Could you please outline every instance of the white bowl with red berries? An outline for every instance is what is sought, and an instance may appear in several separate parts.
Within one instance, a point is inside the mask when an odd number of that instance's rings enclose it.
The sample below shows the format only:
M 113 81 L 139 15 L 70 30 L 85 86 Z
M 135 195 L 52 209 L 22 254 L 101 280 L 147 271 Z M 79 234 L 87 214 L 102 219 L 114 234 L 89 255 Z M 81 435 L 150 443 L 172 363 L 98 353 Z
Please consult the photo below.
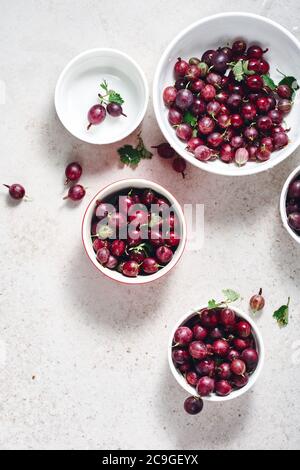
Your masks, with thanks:
M 283 225 L 291 237 L 298 243 L 300 243 L 300 165 L 289 175 L 283 187 L 280 200 L 280 212 Z
M 168 347 L 168 359 L 171 372 L 181 387 L 192 396 L 198 399 L 216 402 L 227 401 L 241 396 L 254 386 L 263 368 L 265 353 L 263 340 L 260 332 L 253 319 L 239 308 L 225 305 L 219 308 L 210 308 L 206 305 L 202 305 L 199 309 L 181 318 L 174 327 L 171 334 Z
M 167 140 L 176 152 L 196 167 L 215 174 L 234 176 L 255 174 L 271 168 L 288 157 L 300 145 L 300 117 L 299 106 L 293 106 L 299 86 L 297 81 L 300 77 L 300 43 L 287 29 L 267 18 L 248 13 L 224 13 L 202 19 L 181 32 L 169 45 L 162 56 L 156 70 L 153 87 L 153 104 L 159 127 Z
M 147 109 L 149 92 L 146 77 L 139 65 L 128 55 L 115 49 L 99 48 L 86 51 L 75 57 L 63 70 L 57 82 L 55 93 L 55 105 L 58 116 L 64 126 L 72 135 L 85 142 L 93 144 L 109 144 L 122 140 L 132 133 L 139 125 L 143 119 Z
M 93 264 L 97 269 L 111 279 L 127 284 L 143 284 L 151 282 L 160 278 L 166 274 L 177 264 L 183 253 L 185 247 L 187 235 L 184 215 L 180 205 L 171 193 L 157 183 L 143 179 L 126 179 L 111 184 L 97 193 L 88 206 L 84 216 L 82 227 L 82 238 L 86 253 Z

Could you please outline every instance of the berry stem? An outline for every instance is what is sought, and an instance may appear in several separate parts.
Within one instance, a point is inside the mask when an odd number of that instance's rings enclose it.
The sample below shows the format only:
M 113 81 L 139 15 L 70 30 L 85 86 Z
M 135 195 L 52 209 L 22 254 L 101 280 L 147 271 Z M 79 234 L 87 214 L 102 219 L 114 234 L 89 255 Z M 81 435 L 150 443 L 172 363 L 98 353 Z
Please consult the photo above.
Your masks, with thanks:
M 275 70 L 283 76 L 286 77 L 286 75 L 278 69 Z

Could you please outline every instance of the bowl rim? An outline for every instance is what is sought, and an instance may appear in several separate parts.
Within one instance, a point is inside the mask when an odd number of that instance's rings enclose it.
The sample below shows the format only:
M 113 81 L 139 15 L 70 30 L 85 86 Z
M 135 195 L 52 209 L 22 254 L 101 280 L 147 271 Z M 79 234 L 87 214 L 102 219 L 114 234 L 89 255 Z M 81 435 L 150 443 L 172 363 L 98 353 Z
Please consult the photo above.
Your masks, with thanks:
M 149 103 L 149 87 L 145 73 L 136 60 L 124 52 L 114 48 L 108 48 L 104 47 L 102 48 L 92 48 L 79 53 L 68 62 L 59 75 L 55 88 L 54 97 L 54 102 L 57 115 L 61 123 L 69 133 L 80 141 L 94 145 L 108 145 L 119 142 L 127 137 L 134 132 L 144 119 Z M 59 100 L 59 91 L 68 72 L 75 64 L 81 61 L 84 57 L 95 54 L 98 54 L 103 53 L 122 57 L 132 64 L 136 69 L 141 78 L 144 90 L 145 99 L 142 105 L 141 103 L 141 111 L 136 120 L 119 136 L 103 143 L 89 140 L 88 137 L 84 139 L 73 132 L 64 120 L 60 111 Z
M 95 195 L 90 201 L 86 209 L 82 220 L 81 233 L 82 242 L 87 256 L 97 271 L 99 272 L 107 278 L 120 284 L 129 285 L 141 285 L 148 284 L 157 280 L 170 273 L 180 260 L 185 250 L 187 242 L 187 228 L 185 216 L 180 204 L 170 191 L 169 191 L 155 181 L 142 178 L 125 178 L 108 184 L 95 194 Z M 87 239 L 85 235 L 85 229 L 88 222 L 88 215 L 92 212 L 94 203 L 102 193 L 107 192 L 111 187 L 113 192 L 113 188 L 122 183 L 123 188 L 129 186 L 133 186 L 138 183 L 145 184 L 145 187 L 153 188 L 155 191 L 160 192 L 162 196 L 174 201 L 176 206 L 176 211 L 182 224 L 182 238 L 175 253 L 177 253 L 176 257 L 174 256 L 170 263 L 156 273 L 151 275 L 132 278 L 124 276 L 120 279 L 117 279 L 109 274 L 113 272 L 97 263 L 96 262 L 95 258 L 92 259 L 87 248 Z
M 243 395 L 253 387 L 257 381 L 263 369 L 265 360 L 265 349 L 262 335 L 258 327 L 252 318 L 240 308 L 235 306 L 230 305 L 230 308 L 240 317 L 249 322 L 252 328 L 252 332 L 256 342 L 256 345 L 259 351 L 259 361 L 256 369 L 250 377 L 248 384 L 244 387 L 235 391 L 226 397 L 221 397 L 214 394 L 207 397 L 201 397 L 204 401 L 219 402 L 230 401 Z M 185 323 L 196 314 L 196 312 L 202 309 L 207 308 L 207 304 L 204 304 L 199 307 L 190 311 L 190 313 L 183 316 L 176 322 L 169 337 L 168 348 L 168 362 L 173 376 L 179 385 L 187 392 L 191 395 L 199 397 L 194 387 L 188 384 L 183 376 L 174 365 L 172 357 L 173 344 L 173 340 L 176 329 Z
M 207 172 L 223 176 L 247 176 L 257 174 L 273 168 L 286 159 L 300 146 L 300 133 L 295 140 L 282 150 L 282 155 L 264 162 L 259 163 L 252 167 L 243 167 L 242 173 L 237 173 L 224 164 L 224 171 L 221 167 L 217 167 L 213 164 L 197 161 L 192 155 L 190 156 L 184 153 L 179 141 L 174 138 L 170 142 L 168 132 L 164 129 L 163 119 L 160 112 L 161 97 L 158 91 L 161 72 L 168 60 L 169 53 L 177 43 L 187 34 L 198 26 L 215 20 L 221 18 L 225 19 L 239 17 L 249 18 L 253 20 L 258 20 L 267 23 L 280 31 L 290 39 L 300 51 L 300 42 L 293 34 L 280 24 L 264 16 L 246 12 L 241 12 L 233 11 L 207 16 L 193 23 L 185 28 L 173 38 L 164 51 L 157 65 L 154 77 L 152 90 L 153 96 L 153 106 L 157 122 L 160 129 L 167 141 L 173 146 L 177 153 L 194 166 Z
M 299 165 L 290 173 L 285 182 L 282 189 L 280 197 L 280 212 L 282 223 L 284 227 L 292 238 L 298 243 L 300 244 L 300 235 L 297 235 L 291 228 L 288 223 L 288 219 L 286 209 L 286 203 L 288 190 L 291 183 L 295 178 L 298 175 L 300 175 L 300 165 Z

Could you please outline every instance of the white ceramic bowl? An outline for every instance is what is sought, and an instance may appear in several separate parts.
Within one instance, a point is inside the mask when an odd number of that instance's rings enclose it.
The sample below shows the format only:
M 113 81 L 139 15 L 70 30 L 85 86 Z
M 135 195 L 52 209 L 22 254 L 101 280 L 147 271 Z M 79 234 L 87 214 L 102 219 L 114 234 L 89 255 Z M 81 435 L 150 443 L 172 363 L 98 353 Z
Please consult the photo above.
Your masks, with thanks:
M 286 203 L 288 191 L 289 187 L 291 183 L 296 177 L 300 175 L 300 166 L 298 166 L 289 176 L 286 181 L 284 185 L 281 193 L 280 202 L 280 212 L 283 225 L 292 238 L 298 243 L 300 243 L 300 235 L 297 235 L 291 228 L 288 223 L 288 219 L 286 209 Z
M 214 394 L 208 397 L 203 397 L 203 400 L 214 402 L 222 402 L 234 399 L 244 394 L 252 388 L 257 380 L 264 366 L 265 352 L 263 340 L 260 332 L 257 326 L 250 316 L 244 313 L 243 311 L 236 307 L 230 306 L 231 309 L 235 311 L 238 316 L 249 322 L 252 328 L 253 336 L 255 340 L 257 349 L 259 356 L 259 362 L 255 371 L 249 378 L 248 384 L 243 388 L 233 391 L 228 397 L 221 397 Z M 207 307 L 207 305 L 203 305 L 191 313 L 182 317 L 175 325 L 170 336 L 168 347 L 168 360 L 171 371 L 176 380 L 183 389 L 191 395 L 198 396 L 195 388 L 188 384 L 181 372 L 175 367 L 172 357 L 173 347 L 172 349 L 174 335 L 178 327 L 182 326 L 190 319 L 195 316 L 195 312 Z
M 62 123 L 69 132 L 80 140 L 93 144 L 108 144 L 122 140 L 133 132 L 143 120 L 147 107 L 149 94 L 147 82 L 144 73 L 136 62 L 126 54 L 114 49 L 91 49 L 75 57 L 65 68 L 58 79 L 55 92 L 55 105 L 57 113 Z M 90 108 L 94 105 L 99 103 L 98 94 L 102 92 L 100 84 L 104 79 L 108 82 L 109 88 L 114 90 L 120 94 L 124 100 L 123 110 L 127 117 L 122 116 L 115 118 L 108 115 L 105 120 L 99 126 L 93 126 L 87 131 L 87 115 Z
M 187 233 L 184 215 L 180 205 L 173 195 L 168 191 L 157 183 L 143 179 L 125 179 L 111 184 L 97 193 L 88 206 L 83 219 L 82 228 L 82 238 L 85 250 L 93 265 L 101 272 L 111 279 L 126 284 L 143 284 L 151 282 L 160 278 L 166 274 L 177 264 L 183 253 L 186 243 Z M 127 277 L 116 271 L 103 267 L 96 259 L 96 257 L 91 239 L 91 224 L 95 206 L 97 200 L 104 200 L 115 193 L 122 191 L 127 188 L 150 188 L 168 200 L 177 214 L 181 225 L 182 237 L 171 261 L 165 267 L 161 269 L 155 274 L 133 278 Z
M 162 96 L 165 87 L 174 83 L 173 68 L 178 57 L 187 58 L 194 56 L 201 56 L 205 50 L 214 49 L 221 45 L 231 44 L 236 38 L 243 38 L 250 44 L 257 43 L 270 50 L 266 56 L 270 62 L 271 68 L 270 73 L 272 78 L 278 83 L 282 77 L 276 69 L 300 79 L 300 43 L 290 32 L 280 25 L 267 18 L 248 13 L 224 13 L 202 19 L 183 30 L 170 44 L 162 55 L 156 70 L 153 87 L 153 101 L 156 117 L 161 130 L 167 140 L 181 156 L 198 168 L 221 175 L 240 176 L 258 173 L 266 170 L 285 160 L 300 144 L 300 107 L 296 104 L 286 120 L 287 126 L 291 128 L 289 136 L 291 142 L 288 146 L 280 151 L 273 153 L 269 161 L 260 163 L 248 162 L 245 166 L 240 168 L 233 164 L 228 165 L 219 160 L 207 163 L 199 161 L 185 149 L 186 145 L 177 138 L 167 118 L 168 111 L 163 101 Z

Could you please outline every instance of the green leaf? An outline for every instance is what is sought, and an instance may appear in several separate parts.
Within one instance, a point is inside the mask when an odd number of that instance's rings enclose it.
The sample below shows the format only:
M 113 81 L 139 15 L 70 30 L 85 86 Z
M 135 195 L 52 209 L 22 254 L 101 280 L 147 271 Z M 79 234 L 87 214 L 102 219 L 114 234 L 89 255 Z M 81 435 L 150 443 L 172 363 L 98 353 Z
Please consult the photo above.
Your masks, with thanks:
M 250 60 L 245 60 L 247 61 L 242 61 L 243 65 L 243 71 L 245 75 L 251 75 L 255 74 L 255 72 L 251 70 L 248 69 L 249 61 Z
M 184 115 L 183 119 L 184 123 L 186 123 L 194 127 L 197 125 L 197 118 L 189 111 L 187 111 Z
M 124 164 L 134 166 L 138 165 L 141 159 L 141 155 L 139 151 L 132 146 L 130 145 L 126 145 L 123 147 L 118 149 L 118 154 L 119 152 L 121 162 Z
M 145 146 L 140 134 L 138 136 L 138 143 L 136 148 L 140 153 L 141 158 L 144 159 L 151 159 L 153 155 Z
M 118 93 L 113 90 L 109 90 L 108 94 L 109 94 L 108 98 L 109 102 L 114 103 L 121 105 L 125 102 L 124 101 L 122 97 L 121 97 L 119 93 Z
M 240 82 L 241 81 L 243 80 L 244 76 L 244 69 L 243 62 L 242 60 L 238 60 L 240 61 L 236 62 L 232 69 L 233 72 L 236 80 Z
M 121 163 L 131 166 L 137 166 L 142 159 L 151 159 L 153 155 L 150 151 L 147 150 L 142 139 L 140 135 L 138 135 L 138 143 L 136 147 L 134 147 L 131 145 L 126 145 L 118 149 L 118 154 L 119 152 Z
M 271 90 L 275 90 L 277 87 L 275 83 L 271 78 L 269 75 L 262 75 L 263 80 L 264 82 L 264 86 L 266 86 L 270 88 Z
M 100 84 L 100 87 L 106 91 L 107 93 L 108 91 L 108 84 L 106 80 L 102 80 L 104 81 Z
M 240 294 L 231 289 L 224 289 L 222 291 L 225 297 L 227 303 L 228 302 L 234 302 L 240 298 Z
M 208 301 L 208 308 L 210 309 L 214 309 L 218 307 L 219 306 L 219 302 L 218 304 L 214 299 L 212 299 Z
M 155 213 L 152 213 L 151 216 L 150 220 L 148 225 L 149 225 L 150 228 L 152 228 L 160 224 L 162 220 L 162 217 L 159 215 Z
M 129 247 L 129 251 L 134 253 L 138 253 L 138 254 L 143 252 L 147 255 L 145 256 L 149 256 L 149 252 L 151 247 L 149 243 L 145 242 L 137 246 L 130 248 Z
M 99 95 L 99 97 L 102 102 L 106 100 L 107 101 L 111 103 L 115 103 L 121 105 L 125 102 L 124 101 L 120 94 L 118 93 L 114 90 L 109 90 L 108 86 L 108 82 L 106 80 L 102 80 L 104 81 L 100 84 L 100 87 L 104 90 L 106 94 L 105 96 Z
M 151 159 L 153 155 L 153 153 L 152 153 L 144 147 L 140 152 L 142 160 L 143 159 Z
M 279 83 L 278 85 L 287 85 L 291 88 L 293 92 L 292 97 L 294 97 L 297 90 L 299 90 L 300 87 L 296 78 L 292 76 L 285 76 Z
M 277 321 L 280 327 L 285 327 L 288 325 L 289 321 L 289 310 L 290 298 L 288 298 L 288 300 L 287 304 L 282 306 L 277 310 L 274 312 L 273 316 Z

